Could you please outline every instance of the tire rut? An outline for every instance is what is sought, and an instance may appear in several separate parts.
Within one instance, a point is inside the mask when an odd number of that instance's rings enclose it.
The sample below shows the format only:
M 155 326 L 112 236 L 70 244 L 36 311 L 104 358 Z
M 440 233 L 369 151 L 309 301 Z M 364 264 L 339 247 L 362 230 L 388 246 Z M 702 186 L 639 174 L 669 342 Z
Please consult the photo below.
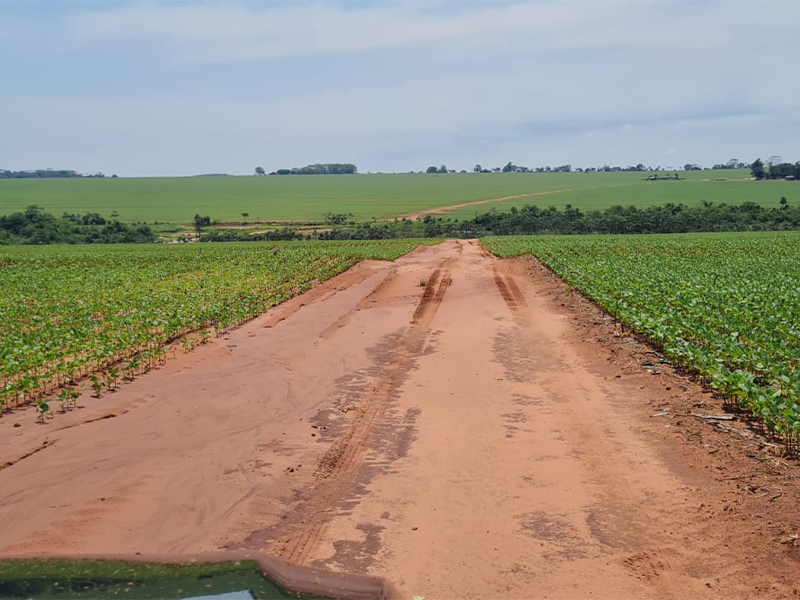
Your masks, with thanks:
M 13 466 L 19 463 L 25 459 L 30 457 L 54 445 L 57 440 L 45 440 L 41 445 L 30 451 L 16 458 L 9 460 L 4 464 L 0 465 L 0 471 Z
M 524 296 L 515 279 L 510 274 L 504 278 L 495 267 L 493 275 L 494 282 L 501 296 L 508 307 L 511 311 L 516 313 L 523 308 L 527 308 L 527 304 Z
M 349 491 L 364 460 L 373 432 L 413 368 L 424 347 L 430 331 L 430 326 L 452 282 L 450 271 L 443 268 L 436 268 L 428 278 L 421 298 L 413 314 L 410 326 L 398 341 L 385 371 L 365 395 L 356 411 L 356 417 L 346 433 L 336 440 L 320 461 L 313 475 L 317 483 L 313 494 L 295 517 L 299 524 L 287 537 L 282 540 L 283 545 L 274 551 L 282 559 L 295 564 L 304 564 L 329 520 L 333 517 L 336 505 Z M 244 541 L 244 547 L 260 547 L 270 539 L 269 531 L 256 531 Z

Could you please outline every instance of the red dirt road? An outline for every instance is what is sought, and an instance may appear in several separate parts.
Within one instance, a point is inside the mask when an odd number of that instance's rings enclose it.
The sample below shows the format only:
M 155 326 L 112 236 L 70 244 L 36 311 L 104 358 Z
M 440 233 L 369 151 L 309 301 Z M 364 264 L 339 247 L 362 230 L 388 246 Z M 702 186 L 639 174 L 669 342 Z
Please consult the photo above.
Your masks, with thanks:
M 791 541 L 799 528 L 796 464 L 779 459 L 741 423 L 704 421 L 690 414 L 721 414 L 718 401 L 624 334 L 531 261 L 493 259 L 475 242 L 451 242 L 417 251 L 393 263 L 366 262 L 236 330 L 101 399 L 82 398 L 82 408 L 38 426 L 29 410 L 0 419 L 0 555 L 129 553 L 160 554 L 240 549 L 260 551 L 294 563 L 386 577 L 404 598 L 796 598 L 800 551 Z

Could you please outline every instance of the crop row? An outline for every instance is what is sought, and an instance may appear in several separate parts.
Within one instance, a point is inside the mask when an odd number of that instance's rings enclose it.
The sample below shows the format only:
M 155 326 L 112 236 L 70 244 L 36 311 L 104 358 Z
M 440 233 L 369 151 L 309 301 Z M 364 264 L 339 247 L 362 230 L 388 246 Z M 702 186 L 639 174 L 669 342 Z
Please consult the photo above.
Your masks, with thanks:
M 772 234 L 721 234 L 654 236 L 495 237 L 483 240 L 489 250 L 502 257 L 533 254 L 562 278 L 605 308 L 610 314 L 662 347 L 670 361 L 693 368 L 729 399 L 758 416 L 772 430 L 785 437 L 790 444 L 797 444 L 800 433 L 800 244 L 800 235 L 792 233 Z
M 0 415 L 4 407 L 44 398 L 61 387 L 60 400 L 67 407 L 75 390 L 66 386 L 93 373 L 105 372 L 106 387 L 114 388 L 121 369 L 131 375 L 164 362 L 164 344 L 193 332 L 200 333 L 183 344 L 186 350 L 212 335 L 228 329 L 345 270 L 364 258 L 393 260 L 415 248 L 421 240 L 268 243 L 129 246 L 21 247 L 0 250 Z

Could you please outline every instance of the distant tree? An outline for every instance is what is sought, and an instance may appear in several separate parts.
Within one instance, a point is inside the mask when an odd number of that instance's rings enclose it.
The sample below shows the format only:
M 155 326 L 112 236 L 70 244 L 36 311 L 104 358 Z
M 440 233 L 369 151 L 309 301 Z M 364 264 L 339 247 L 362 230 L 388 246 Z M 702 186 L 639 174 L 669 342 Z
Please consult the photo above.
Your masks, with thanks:
M 275 172 L 280 175 L 307 175 L 330 174 L 357 174 L 357 165 L 350 163 L 325 163 L 323 164 L 317 164 L 307 165 L 301 168 L 283 169 L 279 169 Z
M 430 174 L 433 173 L 438 173 L 439 171 L 439 169 L 438 168 L 434 166 L 431 166 L 426 169 L 426 173 Z
M 765 178 L 765 173 L 764 164 L 759 157 L 751 165 L 751 173 L 754 178 L 758 180 L 761 180 Z
M 242 212 L 241 215 L 243 219 L 244 222 L 246 222 L 246 220 L 249 216 L 249 213 L 245 212 Z
M 476 164 L 473 170 L 476 173 L 480 173 L 482 172 L 482 168 L 480 164 Z
M 58 170 L 47 168 L 28 171 L 13 171 L 2 169 L 0 169 L 0 179 L 19 178 L 23 178 L 27 179 L 32 178 L 79 178 L 85 176 L 73 170 L 66 170 L 62 169 Z
M 97 213 L 88 213 L 84 215 L 64 213 L 61 220 L 43 211 L 40 207 L 33 205 L 27 207 L 24 212 L 18 212 L 8 215 L 0 216 L 0 244 L 19 243 L 25 244 L 80 243 L 135 243 L 154 242 L 158 237 L 147 225 L 129 225 L 115 221 L 110 223 Z
M 783 162 L 783 160 L 781 156 L 777 155 L 773 155 L 768 158 L 767 162 L 767 166 L 770 167 L 777 165 Z
M 209 216 L 202 216 L 197 213 L 194 217 L 194 225 L 196 234 L 198 239 L 199 239 L 203 227 L 210 226 L 211 220 Z
M 329 212 L 325 213 L 324 217 L 326 224 L 333 225 L 340 225 L 344 224 L 349 220 L 353 219 L 354 214 L 350 213 L 345 214 L 343 213 L 338 214 Z
M 444 174 L 448 173 L 448 169 L 447 169 L 446 165 L 442 164 L 439 169 L 439 173 L 444 173 Z
M 781 203 L 782 208 L 787 208 L 788 204 L 788 202 L 785 196 L 782 196 L 780 200 L 780 205 Z
M 255 168 L 255 174 L 259 176 L 265 175 L 265 171 L 263 167 L 258 166 L 258 167 Z

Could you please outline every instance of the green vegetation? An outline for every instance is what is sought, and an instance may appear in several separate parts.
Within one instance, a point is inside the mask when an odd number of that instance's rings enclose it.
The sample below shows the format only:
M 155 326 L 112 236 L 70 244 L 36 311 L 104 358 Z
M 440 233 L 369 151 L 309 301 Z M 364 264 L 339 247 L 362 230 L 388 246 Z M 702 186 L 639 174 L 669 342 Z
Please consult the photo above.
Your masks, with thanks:
M 73 170 L 59 169 L 61 170 L 45 169 L 40 169 L 25 171 L 15 171 L 4 169 L 0 169 L 0 179 L 26 179 L 49 178 L 79 178 L 84 176 Z M 97 176 L 104 176 L 101 173 Z
M 800 206 L 791 206 L 783 200 L 779 207 L 766 207 L 750 202 L 739 205 L 716 205 L 709 203 L 693 206 L 671 204 L 640 209 L 634 206 L 617 206 L 602 210 L 584 211 L 568 206 L 561 210 L 554 207 L 542 209 L 537 206 L 514 207 L 507 214 L 489 210 L 470 219 L 460 221 L 450 218 L 427 216 L 415 221 L 403 220 L 375 224 L 365 223 L 337 227 L 317 234 L 318 239 L 384 239 L 408 237 L 455 237 L 468 238 L 491 235 L 554 234 L 618 234 L 673 233 L 726 231 L 775 231 L 800 229 Z M 276 231 L 264 235 L 296 235 L 292 230 Z M 257 236 L 245 232 L 241 239 Z M 215 237 L 203 236 L 212 242 Z
M 0 245 L 15 244 L 46 244 L 65 243 L 74 244 L 145 243 L 158 241 L 156 234 L 146 225 L 130 225 L 116 221 L 108 221 L 98 213 L 88 213 L 83 216 L 65 213 L 60 220 L 36 206 L 28 206 L 25 211 L 0 216 Z
M 800 229 L 800 205 L 790 206 L 787 201 L 778 207 L 765 207 L 751 202 L 735 205 L 705 203 L 701 205 L 670 204 L 639 209 L 635 206 L 616 206 L 602 210 L 584 211 L 568 206 L 561 210 L 555 208 L 541 209 L 536 206 L 528 206 L 505 213 L 491 211 L 457 223 L 435 222 L 428 220 L 425 236 L 441 236 L 453 232 L 476 232 L 480 235 L 555 234 L 596 234 L 687 233 L 691 232 L 791 230 Z
M 578 188 L 566 185 L 564 190 L 488 204 L 461 208 L 447 213 L 451 217 L 463 219 L 471 218 L 489 208 L 501 212 L 508 212 L 511 208 L 533 205 L 543 208 L 554 207 L 562 209 L 568 205 L 584 210 L 601 210 L 615 206 L 635 206 L 641 209 L 669 204 L 701 205 L 705 202 L 731 205 L 752 202 L 769 207 L 777 206 L 782 196 L 786 196 L 789 200 L 800 201 L 800 186 L 792 182 L 738 180 L 733 177 L 746 177 L 749 173 L 725 171 L 716 174 L 708 171 L 680 173 L 687 180 L 669 181 L 644 181 L 634 173 L 582 175 L 596 180 L 592 188 Z M 596 178 L 620 178 L 618 182 L 607 185 L 597 183 Z M 580 178 L 581 174 L 553 175 L 548 177 Z M 732 178 L 720 181 L 714 180 L 725 177 Z M 699 174 L 705 177 L 695 179 Z
M 36 207 L 28 207 L 25 212 L 0 217 L 0 244 L 101 243 L 140 243 L 171 239 L 175 241 L 231 242 L 284 241 L 308 239 L 333 240 L 367 240 L 430 237 L 474 237 L 490 235 L 551 234 L 583 234 L 606 233 L 616 234 L 701 232 L 718 231 L 772 231 L 800 229 L 800 207 L 783 198 L 777 207 L 765 207 L 751 202 L 735 205 L 705 203 L 695 206 L 672 204 L 644 208 L 616 206 L 607 209 L 583 211 L 568 205 L 562 211 L 554 207 L 543 209 L 536 206 L 513 207 L 507 214 L 491 210 L 464 220 L 428 215 L 412 220 L 406 218 L 380 222 L 355 222 L 352 214 L 326 213 L 324 226 L 286 227 L 214 227 L 209 216 L 194 215 L 193 229 L 164 226 L 159 226 L 159 233 L 169 237 L 159 238 L 156 232 L 146 225 L 128 225 L 115 221 L 110 223 L 96 213 L 88 213 L 84 216 L 64 214 L 60 220 Z
M 509 210 L 511 206 L 536 205 L 542 207 L 571 205 L 583 209 L 601 209 L 616 205 L 635 205 L 641 208 L 671 202 L 697 206 L 704 201 L 733 204 L 749 201 L 776 207 L 782 195 L 792 200 L 800 186 L 784 181 L 749 181 L 750 174 L 748 170 L 682 171 L 680 181 L 643 181 L 649 173 L 635 172 L 594 173 L 390 174 L 381 175 L 251 176 L 229 177 L 137 178 L 14 179 L 0 180 L 0 212 L 23 211 L 28 205 L 37 205 L 52 213 L 96 213 L 125 222 L 166 222 L 191 224 L 194 214 L 207 215 L 215 222 L 241 223 L 245 212 L 249 223 L 281 221 L 322 223 L 325 213 L 344 214 L 352 213 L 357 221 L 392 218 L 434 208 L 515 196 L 523 197 L 482 205 L 467 206 L 445 215 L 466 219 L 488 209 Z
M 357 168 L 355 164 L 349 163 L 327 163 L 323 164 L 316 164 L 308 165 L 304 167 L 287 169 L 283 168 L 271 173 L 271 175 L 318 175 L 341 174 L 356 174 Z M 265 175 L 263 168 L 257 167 L 255 171 L 257 175 Z
M 604 307 L 612 315 L 663 348 L 665 355 L 675 363 L 693 368 L 735 404 L 762 419 L 766 426 L 796 447 L 800 433 L 800 245 L 800 233 L 773 233 L 769 234 L 722 234 L 660 236 L 512 237 L 485 238 L 484 243 L 494 253 L 503 257 L 532 253 L 561 277 Z
M 759 180 L 764 179 L 777 179 L 800 180 L 800 161 L 795 163 L 779 162 L 771 163 L 766 169 L 763 162 L 758 159 L 751 164 L 751 173 L 754 178 Z
M 243 561 L 188 565 L 156 564 L 99 560 L 28 560 L 0 559 L 0 598 L 98 598 L 123 597 L 137 600 L 205 596 L 245 590 L 252 590 L 258 598 L 274 598 L 278 599 L 305 598 L 310 600 L 311 596 L 292 594 L 265 577 L 255 561 Z
M 115 388 L 119 379 L 128 380 L 163 363 L 167 353 L 164 345 L 180 337 L 185 351 L 205 342 L 212 332 L 219 333 L 248 319 L 367 258 L 393 260 L 422 244 L 435 241 L 406 239 L 383 242 L 288 242 L 277 244 L 223 244 L 80 246 L 25 246 L 0 248 L 0 408 L 38 400 L 42 422 L 54 414 L 49 402 L 59 390 L 69 390 L 60 406 L 67 411 L 77 382 L 91 374 L 105 373 L 92 382 L 96 394 Z

